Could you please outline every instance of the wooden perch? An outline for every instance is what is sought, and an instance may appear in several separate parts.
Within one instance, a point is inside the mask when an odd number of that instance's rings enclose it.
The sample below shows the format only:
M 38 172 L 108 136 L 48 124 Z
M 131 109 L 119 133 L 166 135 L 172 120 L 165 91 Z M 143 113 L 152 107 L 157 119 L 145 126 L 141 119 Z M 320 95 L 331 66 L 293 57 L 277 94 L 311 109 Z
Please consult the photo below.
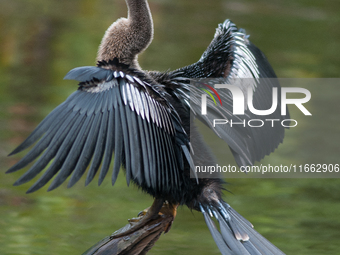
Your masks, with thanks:
M 133 227 L 140 218 L 136 218 L 129 220 L 129 224 L 118 230 L 111 235 L 107 237 L 100 241 L 85 252 L 84 251 L 83 255 L 125 255 L 129 254 L 140 255 L 146 254 L 153 246 L 163 232 L 167 233 L 170 229 L 174 216 L 172 213 L 168 213 L 166 210 L 162 210 L 155 219 L 151 220 L 147 224 L 140 228 L 132 232 L 128 232 Z M 125 235 L 122 235 L 123 232 L 130 233 Z

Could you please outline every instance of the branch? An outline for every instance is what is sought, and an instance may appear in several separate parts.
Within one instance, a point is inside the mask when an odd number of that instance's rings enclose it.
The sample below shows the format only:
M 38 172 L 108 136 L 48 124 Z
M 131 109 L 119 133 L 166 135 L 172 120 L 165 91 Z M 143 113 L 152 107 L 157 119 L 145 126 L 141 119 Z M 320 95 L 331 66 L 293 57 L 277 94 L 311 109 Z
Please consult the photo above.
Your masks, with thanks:
M 155 243 L 159 238 L 162 232 L 167 233 L 170 229 L 174 216 L 170 214 L 158 214 L 155 220 L 150 220 L 147 224 L 131 233 L 126 235 L 120 235 L 125 232 L 126 232 L 132 228 L 135 224 L 133 220 L 129 220 L 129 224 L 118 230 L 111 235 L 103 239 L 86 251 L 83 255 L 123 255 L 132 254 L 141 255 L 145 254 L 153 247 Z M 114 237 L 118 235 L 120 237 Z

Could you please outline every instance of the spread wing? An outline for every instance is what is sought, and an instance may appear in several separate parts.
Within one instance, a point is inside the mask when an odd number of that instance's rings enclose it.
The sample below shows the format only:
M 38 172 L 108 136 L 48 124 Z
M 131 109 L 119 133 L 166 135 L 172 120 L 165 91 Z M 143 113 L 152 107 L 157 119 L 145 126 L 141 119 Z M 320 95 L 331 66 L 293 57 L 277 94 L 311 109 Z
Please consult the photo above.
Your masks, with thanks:
M 184 167 L 184 161 L 189 159 L 189 142 L 178 115 L 171 105 L 166 102 L 160 85 L 154 84 L 138 71 L 129 69 L 123 65 L 115 71 L 104 66 L 75 68 L 66 75 L 65 79 L 74 79 L 80 81 L 79 89 L 75 92 L 45 118 L 27 139 L 17 148 L 11 154 L 17 153 L 36 143 L 26 156 L 7 171 L 12 172 L 19 170 L 38 158 L 34 165 L 17 180 L 15 185 L 26 183 L 38 175 L 44 168 L 49 167 L 27 192 L 32 192 L 42 187 L 55 176 L 48 190 L 55 189 L 71 175 L 68 187 L 74 185 L 84 173 L 88 166 L 86 185 L 91 182 L 100 168 L 99 185 L 107 174 L 114 153 L 114 163 L 111 183 L 115 183 L 121 164 L 126 170 L 126 178 L 128 185 L 131 179 L 138 184 L 159 190 L 170 189 L 169 183 L 176 186 L 181 184 L 180 174 Z
M 281 116 L 280 86 L 273 70 L 263 53 L 249 41 L 247 36 L 243 30 L 238 30 L 231 21 L 227 20 L 218 26 L 213 40 L 198 62 L 170 73 L 168 79 L 172 81 L 168 88 L 168 92 L 179 98 L 186 103 L 196 117 L 212 129 L 221 138 L 227 142 L 233 154 L 238 165 L 251 165 L 273 151 L 284 138 L 284 128 L 281 124 L 282 119 L 289 119 L 289 115 Z M 202 88 L 210 90 L 204 85 L 208 85 L 213 88 L 215 84 L 233 84 L 239 87 L 247 100 L 249 86 L 253 92 L 253 104 L 255 109 L 262 110 L 270 109 L 272 105 L 272 88 L 278 88 L 278 107 L 272 114 L 265 116 L 256 116 L 245 107 L 245 115 L 233 115 L 233 100 L 230 91 L 226 89 L 216 89 L 223 105 L 215 103 L 211 97 L 207 96 L 207 115 L 201 115 L 201 104 Z M 230 126 L 230 124 L 213 126 L 213 119 L 224 119 L 238 123 L 246 123 Z M 252 128 L 248 124 L 248 120 L 259 119 L 266 123 L 263 127 Z M 265 119 L 276 119 L 274 127 Z M 251 124 L 260 124 L 256 122 Z

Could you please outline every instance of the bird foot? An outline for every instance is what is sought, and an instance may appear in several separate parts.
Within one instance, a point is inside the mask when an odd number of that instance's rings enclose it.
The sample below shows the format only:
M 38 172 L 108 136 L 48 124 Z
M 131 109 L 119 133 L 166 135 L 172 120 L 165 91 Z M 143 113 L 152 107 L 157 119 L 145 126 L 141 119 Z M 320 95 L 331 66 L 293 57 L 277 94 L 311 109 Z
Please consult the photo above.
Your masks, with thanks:
M 167 233 L 170 229 L 173 221 L 176 215 L 176 212 L 178 205 L 174 205 L 167 202 L 163 202 L 163 200 L 159 199 L 155 199 L 151 207 L 147 208 L 139 213 L 137 217 L 128 220 L 130 224 L 127 227 L 116 232 L 110 238 L 117 238 L 128 235 L 140 229 L 152 224 L 156 221 L 163 221 L 167 223 L 164 226 L 164 232 Z
M 176 214 L 177 205 L 172 205 L 167 202 L 163 203 L 163 200 L 158 200 L 156 199 L 151 207 L 148 208 L 139 213 L 137 217 L 130 219 L 128 224 L 102 240 L 86 251 L 83 255 L 108 254 L 113 254 L 117 255 L 130 254 L 141 255 L 150 250 L 163 232 L 167 233 L 169 231 Z

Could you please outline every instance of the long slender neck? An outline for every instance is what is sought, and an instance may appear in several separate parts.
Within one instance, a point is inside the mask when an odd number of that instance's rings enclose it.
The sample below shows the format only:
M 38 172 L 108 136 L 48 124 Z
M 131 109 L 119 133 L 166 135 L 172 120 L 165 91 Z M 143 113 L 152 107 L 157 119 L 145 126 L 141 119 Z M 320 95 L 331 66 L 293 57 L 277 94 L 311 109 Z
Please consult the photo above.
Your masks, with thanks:
M 109 27 L 104 36 L 100 45 L 97 57 L 97 61 L 104 60 L 108 61 L 116 57 L 121 62 L 129 65 L 135 68 L 140 68 L 137 59 L 137 55 L 146 49 L 151 42 L 153 37 L 153 23 L 150 10 L 148 5 L 147 0 L 126 0 L 128 8 L 128 18 L 120 18 Z
M 151 13 L 148 5 L 147 0 L 126 0 L 126 2 L 128 9 L 128 19 L 131 23 L 132 25 L 137 26 L 132 28 L 133 29 L 138 27 L 139 26 L 143 25 L 142 29 L 147 30 L 152 33 L 153 31 L 153 25 Z

